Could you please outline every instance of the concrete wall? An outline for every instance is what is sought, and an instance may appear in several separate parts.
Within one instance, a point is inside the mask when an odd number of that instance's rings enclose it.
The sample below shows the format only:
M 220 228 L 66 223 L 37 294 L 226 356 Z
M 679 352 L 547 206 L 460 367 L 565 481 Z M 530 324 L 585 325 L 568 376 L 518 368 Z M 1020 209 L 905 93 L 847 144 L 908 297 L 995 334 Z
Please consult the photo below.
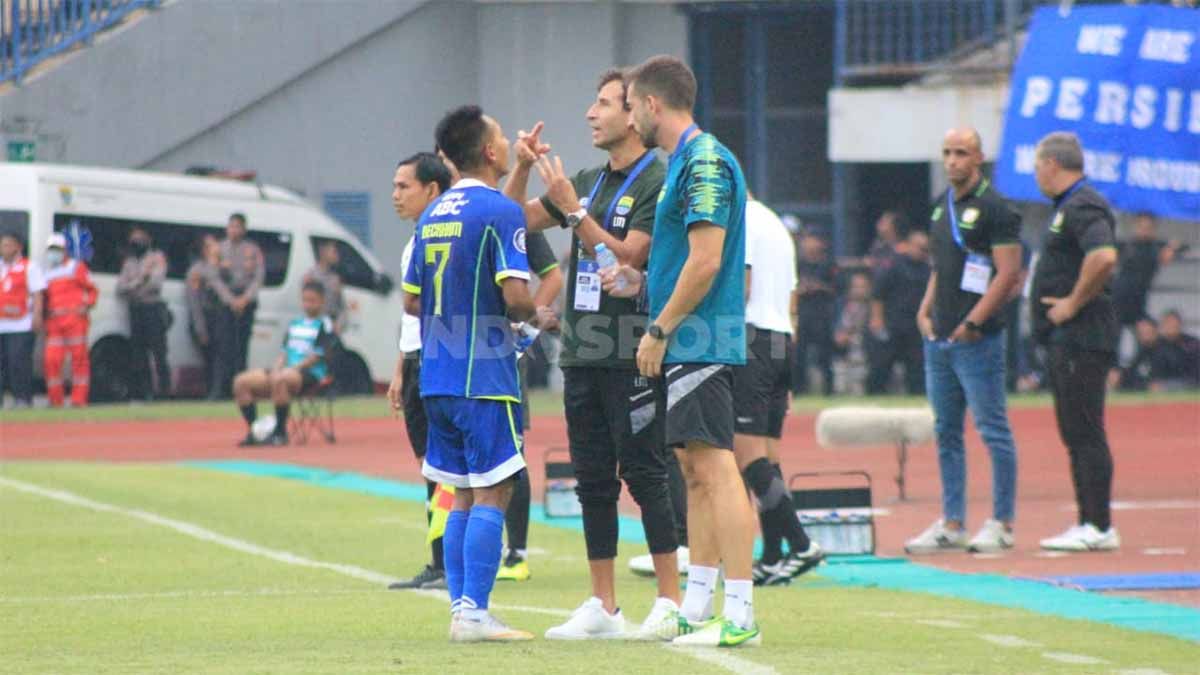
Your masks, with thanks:
M 397 159 L 432 147 L 432 129 L 444 111 L 462 103 L 479 103 L 512 134 L 544 119 L 547 137 L 571 171 L 603 161 L 604 155 L 591 147 L 583 116 L 593 97 L 596 76 L 607 67 L 634 63 L 657 52 L 687 57 L 687 19 L 670 3 L 511 2 L 340 0 L 305 1 L 177 0 L 110 35 L 0 98 L 0 115 L 6 123 L 24 117 L 55 144 L 38 148 L 41 161 L 178 171 L 194 164 L 257 169 L 260 179 L 302 192 L 318 204 L 326 191 L 369 191 L 372 247 L 393 273 L 398 273 L 400 252 L 412 224 L 398 222 L 390 205 L 390 179 Z M 564 252 L 567 233 L 554 232 L 551 240 Z

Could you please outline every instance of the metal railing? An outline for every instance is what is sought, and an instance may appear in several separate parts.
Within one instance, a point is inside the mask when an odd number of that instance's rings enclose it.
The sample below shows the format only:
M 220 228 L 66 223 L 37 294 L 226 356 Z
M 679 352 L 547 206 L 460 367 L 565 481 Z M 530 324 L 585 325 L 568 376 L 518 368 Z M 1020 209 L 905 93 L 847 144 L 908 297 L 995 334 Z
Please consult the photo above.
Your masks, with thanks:
M 0 0 L 0 82 L 19 81 L 36 65 L 79 44 L 86 44 L 98 33 L 118 23 L 135 10 L 157 6 L 163 0 Z

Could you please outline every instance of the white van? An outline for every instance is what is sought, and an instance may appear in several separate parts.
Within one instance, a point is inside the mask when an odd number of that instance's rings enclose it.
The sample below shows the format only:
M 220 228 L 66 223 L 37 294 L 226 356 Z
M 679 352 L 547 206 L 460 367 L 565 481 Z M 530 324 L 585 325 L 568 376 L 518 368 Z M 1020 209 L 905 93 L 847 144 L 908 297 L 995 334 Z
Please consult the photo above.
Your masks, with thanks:
M 45 242 L 51 233 L 77 225 L 90 233 L 95 254 L 88 263 L 100 292 L 99 303 L 93 312 L 89 340 L 92 365 L 91 392 L 92 400 L 124 400 L 131 391 L 128 339 L 129 325 L 127 306 L 114 290 L 131 228 L 143 227 L 169 259 L 169 272 L 162 294 L 175 318 L 168 335 L 168 358 L 176 394 L 197 395 L 204 393 L 203 359 L 190 336 L 183 277 L 196 255 L 198 241 L 207 233 L 222 237 L 229 215 L 237 211 L 246 215 L 250 238 L 262 248 L 266 261 L 265 282 L 260 294 L 248 359 L 249 367 L 269 367 L 280 352 L 283 334 L 290 320 L 301 314 L 300 295 L 303 275 L 314 266 L 318 245 L 331 241 L 338 246 L 348 318 L 342 337 L 345 349 L 337 374 L 338 390 L 347 393 L 368 393 L 389 381 L 397 358 L 397 343 L 403 310 L 399 292 L 378 261 L 354 236 L 316 207 L 285 189 L 232 180 L 114 169 L 42 164 L 0 164 L 0 231 L 16 232 L 27 244 L 29 257 L 43 264 Z M 41 358 L 35 358 L 35 372 L 41 373 Z

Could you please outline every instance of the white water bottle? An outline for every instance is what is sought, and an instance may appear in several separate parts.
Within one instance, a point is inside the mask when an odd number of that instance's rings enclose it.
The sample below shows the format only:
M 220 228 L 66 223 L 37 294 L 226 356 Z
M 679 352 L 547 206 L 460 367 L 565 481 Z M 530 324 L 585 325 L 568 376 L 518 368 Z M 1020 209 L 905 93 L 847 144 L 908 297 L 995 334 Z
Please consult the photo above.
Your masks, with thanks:
M 516 353 L 519 358 L 525 355 L 526 350 L 534 343 L 540 334 L 540 330 L 527 322 L 522 322 L 516 327 L 514 344 Z
M 619 266 L 618 261 L 614 253 L 604 244 L 600 243 L 595 246 L 595 254 L 599 269 L 603 270 Z M 623 290 L 626 286 L 626 279 L 618 274 L 615 278 L 614 283 L 615 290 Z

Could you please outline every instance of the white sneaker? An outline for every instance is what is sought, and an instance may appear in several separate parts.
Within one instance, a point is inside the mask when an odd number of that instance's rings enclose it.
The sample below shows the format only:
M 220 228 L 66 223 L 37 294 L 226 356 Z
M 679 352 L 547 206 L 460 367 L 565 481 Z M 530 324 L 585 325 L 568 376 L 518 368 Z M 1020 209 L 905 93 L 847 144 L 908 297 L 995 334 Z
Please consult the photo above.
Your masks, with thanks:
M 1116 550 L 1120 545 L 1120 537 L 1115 527 L 1111 527 L 1106 531 L 1101 531 L 1089 522 L 1082 525 L 1074 526 L 1057 536 L 1041 540 L 1040 544 L 1043 549 L 1058 551 L 1083 551 Z
M 638 640 L 653 641 L 669 641 L 681 634 L 680 622 L 681 617 L 678 605 L 669 598 L 659 597 L 655 602 L 650 612 L 639 628 L 633 638 Z
M 546 639 L 563 640 L 621 639 L 627 637 L 626 622 L 620 610 L 612 615 L 605 611 L 602 601 L 596 597 L 591 597 L 575 610 L 565 623 L 547 630 L 545 634 Z
M 1002 522 L 992 519 L 988 519 L 977 533 L 967 544 L 967 551 L 974 553 L 983 553 L 996 552 L 1012 548 L 1014 544 L 1014 535 Z
M 653 557 L 649 554 L 645 554 L 631 559 L 629 563 L 629 569 L 635 574 L 642 576 L 654 576 L 655 572 L 653 564 Z M 678 569 L 680 575 L 686 576 L 690 560 L 688 547 L 681 546 L 677 549 Z
M 503 642 L 531 640 L 535 637 L 531 633 L 511 628 L 489 613 L 484 613 L 480 616 L 469 616 L 465 611 L 458 614 L 451 624 L 451 641 L 458 642 Z
M 966 546 L 966 530 L 951 530 L 945 527 L 945 519 L 939 519 L 918 536 L 908 540 L 905 544 L 905 551 L 910 554 L 933 553 L 954 550 L 963 550 Z

